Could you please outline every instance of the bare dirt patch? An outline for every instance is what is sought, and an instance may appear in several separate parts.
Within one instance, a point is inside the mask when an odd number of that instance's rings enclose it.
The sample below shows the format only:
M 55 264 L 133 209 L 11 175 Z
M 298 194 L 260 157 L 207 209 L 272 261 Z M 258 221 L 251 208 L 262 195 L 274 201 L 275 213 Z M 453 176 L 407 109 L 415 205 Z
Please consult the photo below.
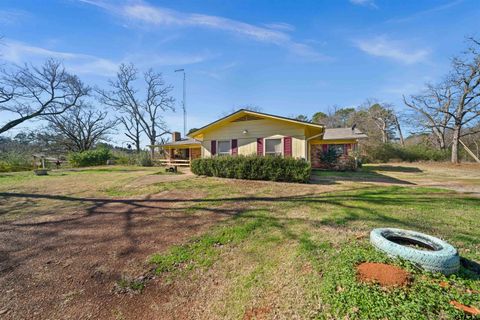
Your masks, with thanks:
M 407 286 L 411 278 L 408 272 L 398 267 L 386 264 L 380 263 L 362 263 L 357 266 L 357 276 L 359 281 L 369 283 L 377 283 L 383 287 Z
M 0 223 L 0 286 L 2 293 L 0 299 L 1 319 L 112 319 L 121 318 L 166 319 L 165 314 L 154 312 L 152 305 L 167 303 L 171 298 L 171 286 L 159 279 L 147 284 L 143 295 L 117 294 L 113 290 L 116 282 L 125 277 L 137 277 L 147 270 L 146 258 L 153 253 L 162 252 L 172 245 L 181 243 L 196 235 L 203 233 L 212 225 L 237 213 L 237 209 L 229 208 L 204 209 L 193 212 L 186 210 L 193 204 L 189 201 L 202 198 L 203 194 L 196 194 L 193 190 L 183 191 L 176 190 L 147 198 L 135 199 L 93 199 L 61 198 L 65 201 L 92 202 L 87 208 L 79 207 L 61 214 L 51 213 L 19 220 Z
M 266 319 L 270 318 L 268 316 L 271 310 L 271 307 L 267 306 L 262 306 L 264 307 L 259 307 L 251 308 L 246 311 L 244 315 L 243 320 L 250 320 L 255 319 L 259 320 L 262 319 Z

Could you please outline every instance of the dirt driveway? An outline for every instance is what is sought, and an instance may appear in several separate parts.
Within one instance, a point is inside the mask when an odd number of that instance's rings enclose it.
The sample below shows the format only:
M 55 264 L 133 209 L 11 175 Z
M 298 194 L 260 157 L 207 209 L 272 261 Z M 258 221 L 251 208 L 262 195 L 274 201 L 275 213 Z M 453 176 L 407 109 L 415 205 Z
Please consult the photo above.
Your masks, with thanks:
M 183 191 L 168 191 L 147 199 L 133 200 L 80 199 L 64 196 L 31 195 L 30 200 L 35 202 L 35 198 L 51 197 L 68 202 L 90 201 L 91 205 L 63 215 L 48 214 L 36 219 L 26 219 L 0 223 L 0 287 L 2 291 L 0 298 L 0 319 L 111 319 L 119 318 L 115 311 L 117 307 L 131 305 L 128 309 L 132 314 L 127 318 L 133 318 L 141 314 L 143 319 L 156 317 L 143 313 L 152 302 L 153 295 L 157 303 L 163 299 L 168 300 L 168 285 L 156 285 L 146 290 L 155 289 L 156 294 L 128 295 L 119 295 L 112 292 L 113 284 L 122 277 L 122 273 L 129 275 L 138 275 L 146 270 L 144 260 L 152 253 L 162 251 L 173 244 L 179 243 L 200 233 L 213 224 L 237 212 L 219 209 L 189 213 L 184 207 L 186 199 L 191 200 L 202 198 L 202 194 Z M 25 195 L 17 195 L 20 200 Z

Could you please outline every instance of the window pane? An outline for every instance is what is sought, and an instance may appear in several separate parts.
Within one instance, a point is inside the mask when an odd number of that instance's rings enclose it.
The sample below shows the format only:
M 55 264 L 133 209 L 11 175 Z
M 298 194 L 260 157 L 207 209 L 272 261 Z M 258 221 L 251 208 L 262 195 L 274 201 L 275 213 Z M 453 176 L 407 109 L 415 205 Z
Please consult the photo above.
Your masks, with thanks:
M 230 152 L 230 142 L 228 141 L 218 141 L 218 153 L 229 154 Z
M 266 139 L 265 142 L 265 153 L 276 154 L 280 154 L 282 153 L 281 146 L 281 139 Z

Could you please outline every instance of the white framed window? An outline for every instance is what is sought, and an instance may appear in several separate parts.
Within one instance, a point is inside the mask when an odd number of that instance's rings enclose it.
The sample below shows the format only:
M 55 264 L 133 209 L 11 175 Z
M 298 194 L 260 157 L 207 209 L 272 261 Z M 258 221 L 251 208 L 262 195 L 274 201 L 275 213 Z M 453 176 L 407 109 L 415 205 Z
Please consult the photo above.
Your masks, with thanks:
M 231 142 L 230 140 L 227 140 L 223 141 L 217 141 L 217 151 L 218 155 L 230 155 L 231 153 Z
M 264 154 L 267 156 L 282 156 L 283 154 L 283 148 L 282 139 L 280 138 L 274 138 L 272 139 L 265 139 L 264 141 L 265 147 Z

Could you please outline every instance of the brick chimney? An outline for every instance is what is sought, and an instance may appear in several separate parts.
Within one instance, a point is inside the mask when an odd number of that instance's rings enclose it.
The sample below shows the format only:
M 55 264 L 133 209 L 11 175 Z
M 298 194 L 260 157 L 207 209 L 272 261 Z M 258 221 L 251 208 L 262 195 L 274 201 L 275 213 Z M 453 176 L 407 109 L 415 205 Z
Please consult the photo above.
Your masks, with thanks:
M 173 142 L 180 141 L 181 139 L 181 133 L 179 132 L 172 132 L 172 140 Z

